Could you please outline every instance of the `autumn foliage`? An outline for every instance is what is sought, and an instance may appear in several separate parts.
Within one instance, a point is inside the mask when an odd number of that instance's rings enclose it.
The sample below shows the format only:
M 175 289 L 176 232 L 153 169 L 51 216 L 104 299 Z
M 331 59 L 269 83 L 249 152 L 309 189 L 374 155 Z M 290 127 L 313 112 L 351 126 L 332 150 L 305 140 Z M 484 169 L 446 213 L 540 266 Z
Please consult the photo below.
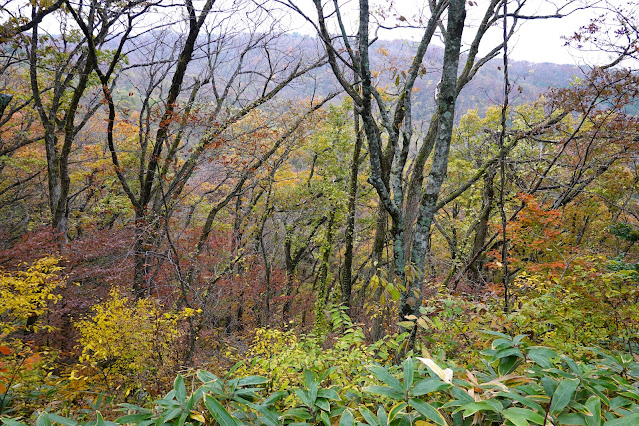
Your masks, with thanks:
M 506 72 L 503 44 L 482 59 L 478 43 L 451 49 L 452 36 L 437 32 L 455 26 L 461 44 L 465 8 L 483 9 L 488 27 L 520 13 L 499 2 L 430 1 L 431 18 L 399 14 L 392 1 L 364 14 L 357 35 L 347 36 L 337 2 L 315 2 L 320 15 L 340 29 L 335 39 L 327 22 L 316 22 L 319 39 L 286 30 L 286 12 L 305 13 L 292 2 L 68 2 L 10 0 L 0 11 L 0 248 L 0 418 L 9 425 L 97 421 L 97 426 L 123 415 L 120 423 L 163 424 L 373 424 L 605 424 L 639 416 L 639 243 L 639 74 L 624 61 L 637 55 L 636 18 L 617 7 L 580 30 L 569 43 L 604 47 L 618 58 L 604 66 L 580 69 L 568 85 L 539 88 L 531 98 L 516 81 L 499 81 L 499 98 L 483 85 L 487 73 Z M 368 28 L 432 28 L 418 45 L 390 42 L 380 47 Z M 624 50 L 600 38 L 603 33 L 625 40 Z M 438 35 L 447 44 L 445 52 L 427 44 Z M 47 35 L 49 20 L 61 26 Z M 614 17 L 616 32 L 603 24 Z

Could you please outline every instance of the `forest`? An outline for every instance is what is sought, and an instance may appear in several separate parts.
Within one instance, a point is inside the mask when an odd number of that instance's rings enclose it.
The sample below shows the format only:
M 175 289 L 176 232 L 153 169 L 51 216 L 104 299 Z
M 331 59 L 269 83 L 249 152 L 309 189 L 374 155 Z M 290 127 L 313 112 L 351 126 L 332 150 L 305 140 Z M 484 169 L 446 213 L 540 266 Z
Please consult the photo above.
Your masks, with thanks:
M 0 425 L 328 425 L 515 425 L 639 425 L 639 3 L 633 0 L 430 0 L 421 2 L 306 0 L 0 0 Z M 510 54 L 531 21 L 555 24 L 579 11 L 591 11 L 578 30 L 558 41 L 576 51 L 600 54 L 598 64 L 563 65 L 515 61 Z

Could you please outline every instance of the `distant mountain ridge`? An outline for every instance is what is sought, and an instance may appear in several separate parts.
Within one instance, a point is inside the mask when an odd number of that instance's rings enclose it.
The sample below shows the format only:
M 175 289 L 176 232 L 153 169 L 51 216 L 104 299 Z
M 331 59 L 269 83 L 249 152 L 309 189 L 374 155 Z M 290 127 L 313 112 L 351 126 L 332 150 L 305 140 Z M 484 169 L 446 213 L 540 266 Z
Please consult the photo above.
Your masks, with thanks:
M 534 101 L 543 93 L 554 87 L 566 87 L 577 77 L 583 75 L 583 71 L 577 66 L 551 63 L 538 63 L 509 60 L 509 76 L 512 89 L 509 101 L 510 105 L 519 105 Z M 503 58 L 499 56 L 484 65 L 463 89 L 458 98 L 457 110 L 460 116 L 470 109 L 476 109 L 482 112 L 494 105 L 500 105 L 503 101 Z M 378 86 L 392 92 L 396 75 L 389 70 L 392 66 L 406 70 L 410 64 L 416 43 L 405 40 L 379 40 L 373 46 L 370 53 L 371 68 L 377 77 Z M 443 55 L 443 49 L 437 46 L 430 46 L 423 63 L 426 71 L 415 83 L 413 115 L 417 120 L 429 117 L 435 109 L 435 94 L 440 76 L 439 70 Z M 320 94 L 328 93 L 328 87 L 337 86 L 329 66 L 313 73 Z M 308 42 L 317 43 L 315 39 L 308 39 Z M 460 64 L 460 71 L 464 64 Z M 290 91 L 286 92 L 290 97 Z
M 575 77 L 582 75 L 582 70 L 577 66 L 549 63 L 536 63 L 525 61 L 517 61 L 509 60 L 509 77 L 512 88 L 509 102 L 513 105 L 519 105 L 534 101 L 543 93 L 554 87 L 567 87 Z M 485 64 L 468 84 L 464 87 L 459 96 L 457 110 L 460 115 L 471 109 L 476 109 L 482 112 L 494 105 L 500 105 L 503 101 L 503 61 L 500 56 Z M 432 74 L 428 73 L 417 80 L 415 86 L 417 91 L 414 95 L 414 104 L 413 113 L 417 119 L 424 118 L 432 113 L 435 108 L 435 93 L 439 80 L 439 73 L 438 69 L 444 50 L 436 46 L 431 46 L 423 63 L 427 70 L 431 70 Z M 414 49 L 409 49 L 411 42 L 403 40 L 381 41 L 376 42 L 377 48 L 371 52 L 371 66 L 375 69 L 380 69 L 392 56 L 394 52 L 404 52 L 410 54 Z M 463 61 L 460 65 L 460 71 L 463 66 Z M 383 83 L 391 84 L 390 80 Z M 409 65 L 405 62 L 404 67 Z
M 567 87 L 576 76 L 582 75 L 582 70 L 575 66 L 550 63 L 536 63 L 510 60 L 509 65 L 509 72 L 512 89 L 509 101 L 511 105 L 519 105 L 536 100 L 540 94 L 552 87 Z M 457 106 L 458 118 L 470 109 L 477 109 L 480 113 L 492 106 L 503 103 L 503 81 L 502 58 L 497 57 L 484 65 L 460 93 Z M 398 80 L 398 72 L 393 70 L 406 70 L 409 66 L 417 43 L 407 40 L 378 40 L 372 47 L 370 54 L 371 66 L 379 87 L 392 93 Z M 416 82 L 413 97 L 413 116 L 415 120 L 428 119 L 435 109 L 435 93 L 439 80 L 443 49 L 437 46 L 430 46 L 422 64 L 425 72 Z M 296 80 L 282 91 L 279 96 L 289 100 L 327 94 L 340 88 L 329 66 L 325 65 Z M 296 50 L 310 56 L 322 50 L 317 38 L 296 34 L 279 35 L 271 41 L 274 55 L 285 55 Z M 233 57 L 238 58 L 243 47 L 244 37 L 240 34 L 236 34 L 233 42 L 224 48 L 224 59 L 215 70 L 222 78 L 233 73 Z M 162 45 L 162 52 L 156 51 L 157 59 L 170 55 L 174 44 L 178 43 L 178 36 L 171 33 Z M 196 59 L 190 64 L 188 73 L 195 78 L 206 64 L 205 58 Z M 134 49 L 129 52 L 133 60 L 146 61 L 150 50 L 143 49 L 138 51 Z M 264 60 L 264 50 L 257 49 L 250 54 L 250 61 L 256 63 Z M 146 49 L 153 44 L 153 36 L 148 36 L 141 40 Z M 128 76 L 135 80 L 142 78 L 134 73 Z M 464 66 L 463 59 L 460 68 Z

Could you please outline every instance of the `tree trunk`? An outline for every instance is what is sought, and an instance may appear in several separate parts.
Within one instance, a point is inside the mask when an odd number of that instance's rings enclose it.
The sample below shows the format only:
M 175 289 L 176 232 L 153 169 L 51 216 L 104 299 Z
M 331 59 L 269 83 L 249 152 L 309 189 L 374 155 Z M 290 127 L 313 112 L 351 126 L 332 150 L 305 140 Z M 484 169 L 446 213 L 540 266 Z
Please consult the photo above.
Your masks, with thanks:
M 327 293 L 328 282 L 329 274 L 330 258 L 332 250 L 334 232 L 335 218 L 335 210 L 333 209 L 330 214 L 326 230 L 325 239 L 322 249 L 322 262 L 318 276 L 318 282 L 319 286 L 317 290 L 315 312 L 315 328 L 318 333 L 323 333 L 326 329 L 327 325 L 324 319 L 324 311 Z
M 419 310 L 423 296 L 423 290 L 426 256 L 430 248 L 430 231 L 434 216 L 436 212 L 437 201 L 442 184 L 447 174 L 448 160 L 453 128 L 457 93 L 457 77 L 462 35 L 465 21 L 465 0 L 451 0 L 448 12 L 448 20 L 440 94 L 438 98 L 438 127 L 433 154 L 433 161 L 420 202 L 420 206 L 411 254 L 411 262 L 416 268 L 416 276 L 413 283 L 406 283 L 406 291 L 402 293 L 399 312 L 399 319 L 403 321 L 406 315 L 419 314 Z
M 356 204 L 357 196 L 359 164 L 360 154 L 363 142 L 363 138 L 359 128 L 359 118 L 355 113 L 354 118 L 354 124 L 356 139 L 351 166 L 349 194 L 347 220 L 345 232 L 345 249 L 343 269 L 341 278 L 342 304 L 347 308 L 346 313 L 350 315 L 352 284 L 352 271 L 353 257 Z
M 484 258 L 480 253 L 484 248 L 488 234 L 489 228 L 488 224 L 494 200 L 494 179 L 496 172 L 495 167 L 490 167 L 483 179 L 484 183 L 482 198 L 482 208 L 478 220 L 473 245 L 473 249 L 470 258 L 475 260 L 470 263 L 467 267 L 470 280 L 478 284 L 481 280 L 484 263 Z

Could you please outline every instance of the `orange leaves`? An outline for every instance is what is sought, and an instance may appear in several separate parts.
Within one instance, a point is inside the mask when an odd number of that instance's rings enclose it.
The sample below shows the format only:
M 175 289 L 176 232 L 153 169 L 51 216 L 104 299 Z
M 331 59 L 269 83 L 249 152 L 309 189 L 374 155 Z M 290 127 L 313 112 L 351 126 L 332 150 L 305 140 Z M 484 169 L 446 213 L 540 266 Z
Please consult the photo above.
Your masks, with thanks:
M 12 351 L 11 350 L 9 347 L 5 346 L 0 346 L 0 354 L 5 355 L 10 355 Z
M 564 242 L 562 220 L 562 211 L 550 209 L 527 194 L 520 194 L 518 197 L 525 205 L 515 220 L 509 222 L 507 233 L 509 241 L 509 261 L 514 263 L 520 267 L 524 267 L 528 270 L 537 270 L 541 268 L 547 270 L 561 270 L 566 267 L 567 260 L 563 257 L 574 248 Z
M 25 368 L 29 370 L 35 368 L 35 365 L 36 366 L 42 362 L 42 358 L 40 354 L 38 353 L 33 353 L 25 358 L 25 360 L 23 364 Z

